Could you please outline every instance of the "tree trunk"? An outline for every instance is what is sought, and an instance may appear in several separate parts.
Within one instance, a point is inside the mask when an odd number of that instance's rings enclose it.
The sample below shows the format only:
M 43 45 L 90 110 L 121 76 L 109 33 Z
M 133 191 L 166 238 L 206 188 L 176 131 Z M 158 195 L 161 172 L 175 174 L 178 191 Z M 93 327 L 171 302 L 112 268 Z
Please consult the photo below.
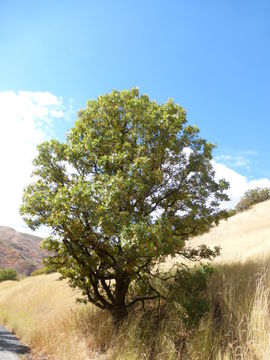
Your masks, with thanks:
M 114 326 L 117 327 L 119 326 L 122 321 L 126 316 L 127 314 L 127 310 L 126 306 L 122 307 L 114 307 L 111 312 L 113 323 Z
M 116 278 L 115 291 L 115 302 L 111 311 L 111 312 L 113 319 L 113 325 L 118 326 L 123 319 L 124 319 L 127 314 L 126 299 L 127 292 L 130 284 L 130 280 L 128 278 L 125 274 L 120 274 L 122 275 Z

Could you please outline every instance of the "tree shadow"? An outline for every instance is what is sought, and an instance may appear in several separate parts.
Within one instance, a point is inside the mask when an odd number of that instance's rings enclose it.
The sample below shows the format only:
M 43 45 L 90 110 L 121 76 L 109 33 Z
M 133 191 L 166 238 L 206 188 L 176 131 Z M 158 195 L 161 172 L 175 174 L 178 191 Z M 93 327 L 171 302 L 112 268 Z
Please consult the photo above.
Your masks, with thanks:
M 20 343 L 16 336 L 5 330 L 1 328 L 0 329 L 0 352 L 3 351 L 8 351 L 13 352 L 17 354 L 26 354 L 30 352 L 30 348 Z

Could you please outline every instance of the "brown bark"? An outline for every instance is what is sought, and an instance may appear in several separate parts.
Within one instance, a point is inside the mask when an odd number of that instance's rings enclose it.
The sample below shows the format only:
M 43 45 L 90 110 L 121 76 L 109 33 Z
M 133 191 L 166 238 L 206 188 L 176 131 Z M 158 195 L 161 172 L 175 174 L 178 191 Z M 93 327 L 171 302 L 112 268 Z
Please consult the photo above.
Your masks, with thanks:
M 122 273 L 119 277 L 116 278 L 115 291 L 115 300 L 111 312 L 113 319 L 113 321 L 114 325 L 118 326 L 120 322 L 124 319 L 127 314 L 126 297 L 129 285 L 130 285 L 130 281 L 126 274 Z

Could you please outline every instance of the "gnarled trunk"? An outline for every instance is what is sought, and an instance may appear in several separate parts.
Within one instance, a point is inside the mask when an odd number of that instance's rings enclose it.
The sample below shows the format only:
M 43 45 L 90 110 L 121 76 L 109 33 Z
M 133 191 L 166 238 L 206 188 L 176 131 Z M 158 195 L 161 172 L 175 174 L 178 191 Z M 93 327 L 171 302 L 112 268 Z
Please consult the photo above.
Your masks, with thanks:
M 112 308 L 111 313 L 113 318 L 113 322 L 115 326 L 118 326 L 120 322 L 124 319 L 127 314 L 126 297 L 127 293 L 130 283 L 130 281 L 126 274 L 121 274 L 120 276 L 116 278 L 115 291 L 115 301 Z

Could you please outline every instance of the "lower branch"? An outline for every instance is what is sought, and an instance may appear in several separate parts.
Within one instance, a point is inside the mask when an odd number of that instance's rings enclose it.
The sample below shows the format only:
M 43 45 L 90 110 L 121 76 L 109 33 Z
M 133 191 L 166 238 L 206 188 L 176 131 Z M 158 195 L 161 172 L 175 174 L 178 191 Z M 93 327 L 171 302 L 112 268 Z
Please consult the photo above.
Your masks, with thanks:
M 127 303 L 126 307 L 130 307 L 137 303 L 138 302 L 142 302 L 148 300 L 153 300 L 159 298 L 159 300 L 161 296 L 157 295 L 153 295 L 155 296 L 148 296 L 150 297 L 144 296 L 146 297 L 140 297 L 135 299 L 128 304 Z

